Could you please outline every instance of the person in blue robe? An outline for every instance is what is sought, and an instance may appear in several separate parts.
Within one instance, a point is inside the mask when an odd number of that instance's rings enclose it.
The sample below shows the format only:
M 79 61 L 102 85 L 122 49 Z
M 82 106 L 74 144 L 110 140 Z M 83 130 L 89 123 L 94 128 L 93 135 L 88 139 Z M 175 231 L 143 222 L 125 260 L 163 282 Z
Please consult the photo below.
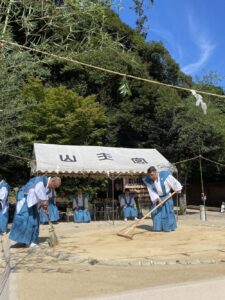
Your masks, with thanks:
M 55 197 L 56 195 L 55 190 L 51 189 L 51 190 L 48 196 L 49 196 L 48 207 L 48 215 L 47 215 L 45 210 L 43 206 L 40 207 L 40 212 L 39 210 L 40 218 L 40 222 L 41 224 L 45 224 L 49 222 L 49 218 L 51 222 L 56 223 L 59 219 L 59 212 L 55 202 Z
M 89 198 L 87 194 L 83 193 L 82 189 L 80 188 L 79 187 L 72 198 L 73 202 L 74 218 L 74 222 L 79 223 L 83 222 L 86 223 L 91 221 L 91 218 L 90 213 L 88 209 L 88 202 Z
M 9 211 L 8 196 L 10 191 L 10 187 L 6 181 L 2 180 L 0 182 L 0 234 L 5 235 L 7 232 L 7 228 L 9 215 Z
M 124 194 L 120 195 L 119 198 L 121 208 L 123 209 L 124 221 L 127 221 L 128 218 L 131 218 L 137 220 L 138 212 L 136 208 L 135 198 L 135 194 L 130 193 L 130 191 L 127 187 L 124 191 Z
M 57 188 L 61 185 L 61 178 L 57 177 L 38 176 L 33 178 L 32 178 L 18 191 L 16 199 L 16 209 L 12 226 L 9 237 L 9 239 L 18 243 L 28 245 L 31 247 L 37 246 L 38 239 L 39 233 L 39 220 L 38 205 L 42 205 L 47 211 L 50 190 Z
M 170 191 L 172 190 L 180 193 L 182 189 L 182 186 L 178 180 L 172 176 L 171 172 L 167 170 L 157 172 L 156 167 L 152 166 L 147 171 L 148 175 L 142 179 L 147 187 L 150 196 L 151 202 L 151 209 L 155 207 L 155 206 L 159 204 L 170 195 Z M 158 208 L 152 213 L 153 227 L 153 231 L 163 231 L 165 232 L 174 231 L 177 227 L 174 211 L 173 198 L 169 198 L 163 205 Z
M 58 7 L 64 4 L 64 0 L 54 0 L 56 6 L 58 6 Z

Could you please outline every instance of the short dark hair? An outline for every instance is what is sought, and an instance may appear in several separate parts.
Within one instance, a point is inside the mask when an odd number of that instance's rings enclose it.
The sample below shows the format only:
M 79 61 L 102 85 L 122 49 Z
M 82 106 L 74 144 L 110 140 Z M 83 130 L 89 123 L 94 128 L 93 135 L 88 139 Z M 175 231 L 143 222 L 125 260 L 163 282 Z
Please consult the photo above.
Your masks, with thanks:
M 129 193 L 130 191 L 130 189 L 129 188 L 125 188 L 124 192 L 128 191 Z
M 152 166 L 148 168 L 147 173 L 157 172 L 155 171 L 157 171 L 155 167 L 153 166 Z

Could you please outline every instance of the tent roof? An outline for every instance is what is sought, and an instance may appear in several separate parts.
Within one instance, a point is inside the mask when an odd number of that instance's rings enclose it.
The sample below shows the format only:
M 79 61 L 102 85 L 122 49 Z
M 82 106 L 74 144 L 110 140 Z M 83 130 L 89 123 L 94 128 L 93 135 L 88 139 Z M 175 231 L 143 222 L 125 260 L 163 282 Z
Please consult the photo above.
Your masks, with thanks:
M 171 163 L 155 149 L 143 149 L 121 148 L 112 147 L 90 146 L 57 145 L 55 144 L 43 144 L 35 143 L 33 155 L 34 159 L 31 168 L 31 174 L 57 174 L 65 176 L 81 176 L 104 177 L 144 175 L 148 167 L 152 165 L 159 169 L 167 169 L 172 167 Z

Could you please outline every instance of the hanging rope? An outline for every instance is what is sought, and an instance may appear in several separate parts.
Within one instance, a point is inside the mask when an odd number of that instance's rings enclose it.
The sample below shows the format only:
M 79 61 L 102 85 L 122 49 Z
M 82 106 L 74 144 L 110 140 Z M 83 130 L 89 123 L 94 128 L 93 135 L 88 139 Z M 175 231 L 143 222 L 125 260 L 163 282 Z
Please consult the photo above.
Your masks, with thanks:
M 10 249 L 9 240 L 4 239 L 4 237 L 0 236 L 0 252 L 1 250 L 0 259 L 4 259 L 4 269 L 2 273 L 1 271 L 0 278 L 0 297 L 1 299 L 4 292 L 5 292 L 6 286 L 7 286 L 11 270 L 10 261 Z
M 24 157 L 23 157 L 16 155 L 10 153 L 0 152 L 1 155 L 4 155 L 12 157 L 21 159 L 22 160 L 28 161 L 32 161 L 32 159 Z
M 80 65 L 86 67 L 94 69 L 123 77 L 137 80 L 149 83 L 163 86 L 180 90 L 187 91 L 191 93 L 192 93 L 193 89 L 189 88 L 182 87 L 170 84 L 168 84 L 149 79 L 131 75 L 128 74 L 115 71 L 101 67 L 95 65 L 89 64 L 76 60 L 62 56 L 54 54 L 44 51 L 29 47 L 17 44 L 17 43 L 1 39 L 0 42 L 0 47 L 6 44 L 22 49 L 30 51 L 48 56 L 65 61 Z M 198 93 L 206 95 L 211 96 L 217 97 L 225 99 L 225 95 L 221 95 L 213 93 L 201 91 L 199 90 L 194 90 Z
M 188 159 L 182 160 L 171 164 L 176 165 L 183 163 L 184 163 L 195 160 L 201 157 L 201 159 L 205 160 L 206 161 L 210 162 L 214 164 L 219 165 L 223 167 L 225 167 L 225 164 L 218 162 L 212 160 L 204 157 L 205 156 L 199 155 Z M 35 159 L 32 159 L 27 157 L 23 157 L 16 155 L 15 155 L 11 153 L 0 152 L 1 155 L 9 156 L 12 157 L 27 161 L 31 161 L 29 162 L 35 161 Z M 47 163 L 49 164 L 50 163 L 46 161 L 46 163 Z M 116 177 L 117 178 L 112 178 L 114 179 L 118 178 Z M 44 162 L 43 160 L 42 162 Z M 112 179 L 111 177 L 110 179 Z
M 188 162 L 189 161 L 195 160 L 199 158 L 201 156 L 197 155 L 199 156 L 196 156 L 192 158 L 183 160 L 173 163 L 173 165 L 175 165 Z
M 214 161 L 210 159 L 206 158 L 202 156 L 200 157 L 204 160 L 212 163 L 220 166 L 225 167 L 225 164 Z

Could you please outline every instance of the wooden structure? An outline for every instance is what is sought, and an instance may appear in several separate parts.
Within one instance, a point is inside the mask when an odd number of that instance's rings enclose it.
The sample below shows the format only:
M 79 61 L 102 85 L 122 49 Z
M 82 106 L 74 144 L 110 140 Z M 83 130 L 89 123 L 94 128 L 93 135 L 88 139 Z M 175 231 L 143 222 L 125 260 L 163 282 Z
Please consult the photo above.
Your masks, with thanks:
M 143 177 L 126 177 L 124 178 L 123 179 L 123 183 L 124 189 L 127 188 L 129 188 L 131 192 L 131 193 L 135 193 L 137 197 L 137 205 L 138 205 L 141 212 L 142 212 L 143 209 L 149 209 L 150 205 L 150 199 L 148 191 L 146 185 L 143 183 L 142 178 Z

